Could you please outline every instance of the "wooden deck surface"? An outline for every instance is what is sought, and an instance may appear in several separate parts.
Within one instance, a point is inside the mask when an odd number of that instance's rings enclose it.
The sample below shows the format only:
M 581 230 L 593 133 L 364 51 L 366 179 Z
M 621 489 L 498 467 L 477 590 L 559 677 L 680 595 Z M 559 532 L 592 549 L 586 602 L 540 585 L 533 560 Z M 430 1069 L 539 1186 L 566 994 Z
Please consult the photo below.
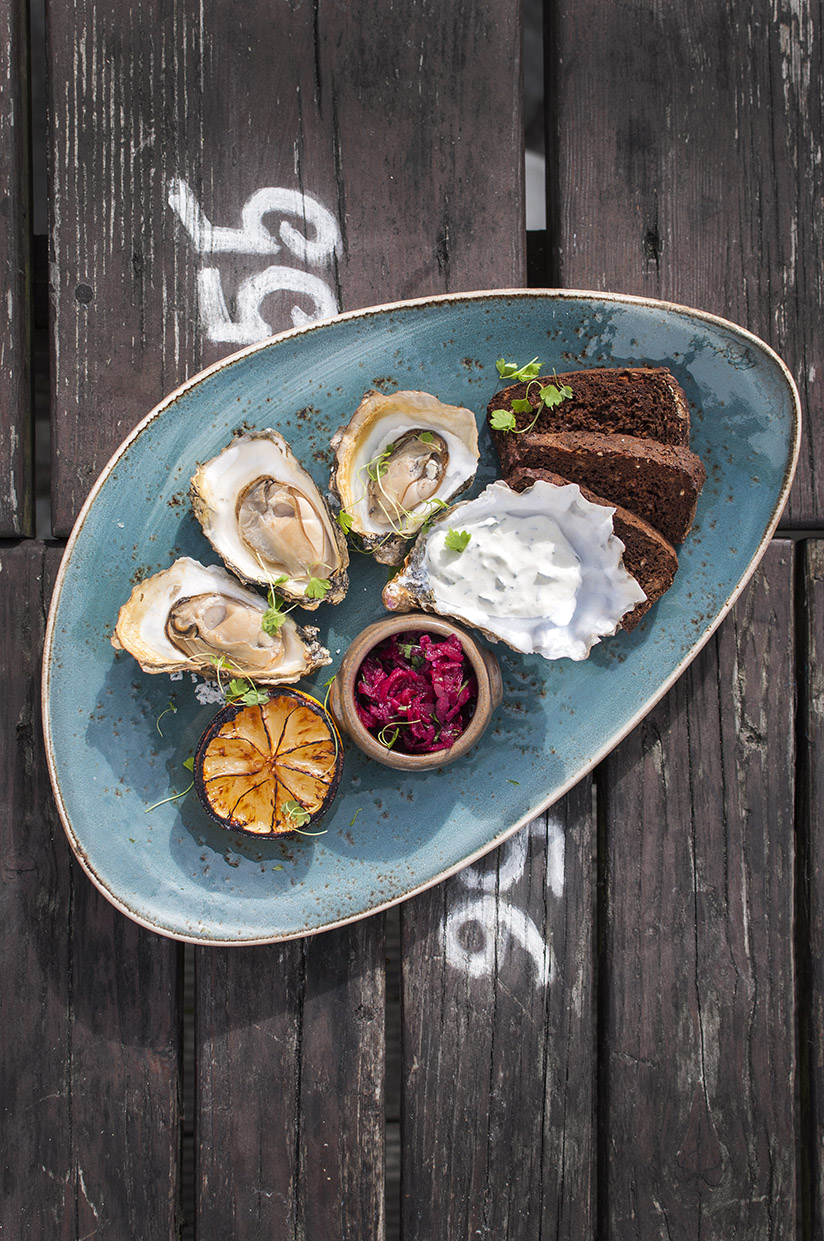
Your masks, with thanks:
M 3 432 L 0 448 L 0 578 L 4 861 L 0 903 L 2 1237 L 68 1241 L 238 1240 L 497 1241 L 824 1238 L 824 870 L 821 838 L 824 732 L 824 474 L 822 462 L 822 6 L 781 0 L 686 6 L 546 0 L 547 231 L 535 284 L 653 296 L 715 312 L 752 330 L 779 351 L 799 383 L 806 423 L 797 480 L 780 532 L 736 607 L 676 686 L 594 774 L 495 853 L 400 908 L 318 937 L 254 949 L 186 948 L 132 924 L 105 901 L 74 863 L 52 800 L 40 733 L 39 662 L 50 592 L 66 537 L 93 481 L 121 440 L 164 394 L 208 363 L 304 316 L 434 293 L 525 284 L 521 12 L 515 0 L 439 6 L 428 2 L 130 6 L 118 0 L 47 6 L 49 187 L 48 348 L 52 537 L 34 537 L 32 383 L 34 259 L 30 220 L 27 5 L 0 0 L 0 133 L 3 137 L 0 243 L 6 313 L 0 314 Z M 276 253 L 254 225 L 273 204 L 299 202 L 312 221 L 310 248 L 281 232 Z M 504 931 L 529 917 L 544 948 L 537 956 Z M 449 928 L 462 935 L 469 968 L 447 952 Z

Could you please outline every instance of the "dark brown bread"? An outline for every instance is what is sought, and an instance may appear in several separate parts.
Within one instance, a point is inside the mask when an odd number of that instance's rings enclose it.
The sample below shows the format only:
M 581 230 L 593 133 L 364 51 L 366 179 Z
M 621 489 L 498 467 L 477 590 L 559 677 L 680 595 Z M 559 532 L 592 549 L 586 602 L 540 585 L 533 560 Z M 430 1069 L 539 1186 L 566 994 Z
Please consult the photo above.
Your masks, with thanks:
M 538 392 L 541 386 L 552 383 L 569 385 L 573 395 L 552 409 L 543 409 L 538 416 L 533 429 L 540 432 L 588 431 L 600 433 L 620 433 L 682 447 L 688 446 L 690 431 L 689 411 L 684 393 L 674 376 L 665 368 L 597 368 L 543 377 L 529 384 L 520 383 L 499 391 L 488 404 L 489 417 L 497 408 L 511 412 L 512 400 L 528 398 L 533 407 L 533 413 L 515 413 L 516 426 L 520 431 L 531 422 L 539 400 Z M 521 436 L 489 428 L 505 475 L 519 464 Z
M 613 530 L 624 545 L 623 561 L 627 570 L 637 581 L 647 596 L 647 601 L 639 604 L 620 622 L 623 628 L 630 632 L 656 600 L 662 596 L 671 586 L 678 567 L 677 553 L 670 543 L 646 521 L 620 505 L 614 505 Z M 523 491 L 539 479 L 559 487 L 571 481 L 547 470 L 522 467 L 512 473 L 507 482 L 515 491 Z M 612 503 L 581 485 L 581 494 L 590 502 L 607 506 Z
M 553 434 L 530 432 L 519 437 L 521 451 L 519 465 L 548 470 L 566 479 L 586 486 L 609 502 L 621 505 L 645 519 L 672 544 L 680 544 L 692 527 L 698 497 L 707 475 L 700 459 L 688 449 L 626 435 L 573 432 Z

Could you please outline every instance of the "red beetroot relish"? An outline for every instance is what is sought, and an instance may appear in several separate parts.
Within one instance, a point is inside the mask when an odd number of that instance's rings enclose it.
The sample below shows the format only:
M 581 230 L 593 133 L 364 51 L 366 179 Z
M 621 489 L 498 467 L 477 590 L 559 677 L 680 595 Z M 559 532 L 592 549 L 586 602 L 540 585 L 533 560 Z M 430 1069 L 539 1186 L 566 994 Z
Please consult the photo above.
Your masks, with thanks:
M 406 753 L 428 753 L 450 748 L 463 732 L 474 714 L 477 691 L 477 681 L 458 639 L 454 634 L 442 640 L 425 632 L 411 631 L 391 635 L 371 650 L 359 667 L 355 687 L 355 704 L 362 723 L 382 744 Z

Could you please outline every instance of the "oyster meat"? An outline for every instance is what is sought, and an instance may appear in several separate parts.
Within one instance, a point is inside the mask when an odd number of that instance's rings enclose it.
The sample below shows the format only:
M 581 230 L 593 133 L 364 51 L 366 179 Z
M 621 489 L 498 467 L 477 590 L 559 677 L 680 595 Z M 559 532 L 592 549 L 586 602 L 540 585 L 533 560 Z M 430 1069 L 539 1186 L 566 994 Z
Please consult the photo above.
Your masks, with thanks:
M 428 393 L 407 390 L 386 394 L 371 390 L 366 393 L 348 425 L 339 428 L 331 442 L 336 455 L 329 486 L 363 545 L 382 564 L 400 564 L 408 540 L 413 538 L 425 520 L 469 486 L 475 475 L 479 458 L 476 416 L 466 408 L 444 404 Z
M 222 452 L 198 468 L 190 483 L 192 508 L 209 541 L 231 570 L 246 582 L 275 586 L 279 595 L 312 610 L 322 601 L 339 603 L 348 588 L 348 553 L 346 542 L 317 486 L 278 432 L 270 429 L 236 436 Z M 330 587 L 320 596 L 312 582 L 329 581 Z
M 402 569 L 383 589 L 385 607 L 399 612 L 419 608 L 472 625 L 494 640 L 502 640 L 518 652 L 538 653 L 549 660 L 564 657 L 581 661 L 601 638 L 614 634 L 623 616 L 647 596 L 622 564 L 623 545 L 613 531 L 612 508 L 586 501 L 577 485 L 555 486 L 541 480 L 518 494 L 501 481 L 492 482 L 477 498 L 457 504 L 417 540 Z
M 220 566 L 205 566 L 192 558 L 182 557 L 165 570 L 135 585 L 129 600 L 121 608 L 112 641 L 114 648 L 127 650 L 147 673 L 158 673 L 188 670 L 215 677 L 214 657 L 224 656 L 227 673 L 248 677 L 266 686 L 293 682 L 332 662 L 330 652 L 317 641 L 317 629 L 298 626 L 288 615 L 277 633 L 267 634 L 260 625 L 268 603 L 257 593 L 243 586 Z

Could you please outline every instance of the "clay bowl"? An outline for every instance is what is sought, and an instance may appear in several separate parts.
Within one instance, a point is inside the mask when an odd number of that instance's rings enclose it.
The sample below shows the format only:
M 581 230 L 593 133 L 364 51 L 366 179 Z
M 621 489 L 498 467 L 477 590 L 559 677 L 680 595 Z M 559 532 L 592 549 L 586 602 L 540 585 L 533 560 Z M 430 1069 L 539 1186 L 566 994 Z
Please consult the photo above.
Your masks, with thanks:
M 501 672 L 497 658 L 465 630 L 441 618 L 418 612 L 387 616 L 363 629 L 348 647 L 330 691 L 328 707 L 337 725 L 363 753 L 384 765 L 410 772 L 424 771 L 452 763 L 467 753 L 482 736 L 503 696 Z M 405 631 L 425 632 L 442 639 L 454 634 L 459 639 L 476 677 L 478 689 L 474 715 L 463 733 L 449 749 L 423 754 L 410 754 L 382 745 L 362 723 L 355 708 L 355 687 L 357 675 L 363 660 L 373 648 L 390 635 Z

